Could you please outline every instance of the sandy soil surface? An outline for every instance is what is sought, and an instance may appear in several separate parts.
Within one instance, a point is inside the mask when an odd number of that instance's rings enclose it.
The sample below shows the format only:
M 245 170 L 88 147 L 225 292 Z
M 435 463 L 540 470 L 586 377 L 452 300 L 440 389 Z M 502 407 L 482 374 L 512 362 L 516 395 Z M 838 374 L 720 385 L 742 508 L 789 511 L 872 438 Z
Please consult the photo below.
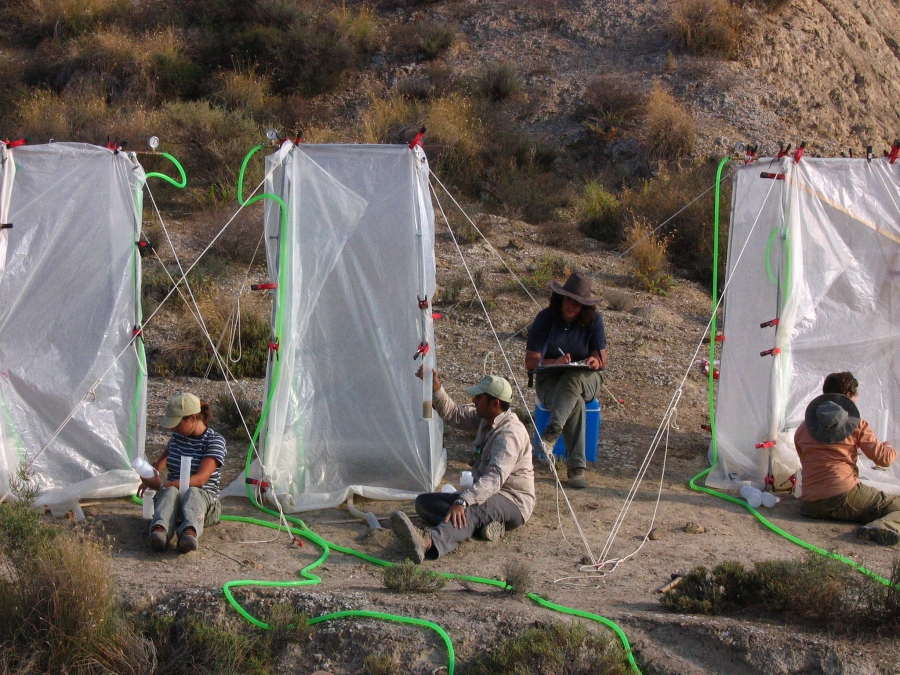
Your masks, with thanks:
M 472 541 L 430 567 L 443 572 L 502 578 L 509 562 L 525 563 L 532 571 L 531 589 L 557 603 L 603 615 L 624 628 L 646 673 L 892 673 L 900 671 L 900 647 L 886 640 L 877 645 L 838 639 L 812 627 L 803 630 L 751 616 L 725 619 L 675 615 L 662 608 L 656 591 L 675 573 L 727 560 L 752 561 L 800 557 L 802 549 L 767 530 L 742 507 L 689 489 L 687 481 L 707 466 L 708 434 L 699 428 L 707 413 L 705 380 L 692 364 L 709 315 L 709 295 L 683 281 L 665 299 L 628 288 L 626 263 L 587 240 L 575 242 L 573 250 L 555 251 L 543 247 L 537 229 L 492 218 L 489 237 L 517 275 L 530 275 L 548 251 L 592 273 L 597 294 L 626 293 L 635 303 L 630 312 L 603 308 L 609 339 L 608 395 L 604 398 L 598 460 L 588 471 L 588 489 L 566 493 L 594 557 L 628 558 L 603 577 L 579 572 L 587 552 L 549 467 L 537 467 L 538 504 L 530 523 L 493 544 Z M 224 522 L 206 531 L 196 554 L 150 553 L 140 506 L 123 498 L 94 503 L 84 508 L 88 527 L 109 535 L 121 588 L 129 601 L 153 611 L 187 605 L 226 614 L 220 586 L 229 580 L 297 581 L 299 570 L 318 559 L 322 550 L 310 543 L 298 548 L 283 534 L 244 523 Z M 238 591 L 253 612 L 275 597 L 286 597 L 312 615 L 351 608 L 427 618 L 445 627 L 454 643 L 457 661 L 463 665 L 487 647 L 530 626 L 565 618 L 523 599 L 489 587 L 453 582 L 434 595 L 398 594 L 384 588 L 380 567 L 334 552 L 316 571 L 322 583 L 298 588 Z M 448 662 L 444 646 L 433 633 L 409 626 L 365 620 L 348 620 L 319 626 L 303 658 L 283 657 L 293 672 L 359 673 L 366 654 L 389 651 L 408 673 L 437 673 Z M 444 318 L 437 325 L 441 369 L 450 394 L 462 401 L 462 390 L 487 370 L 504 373 L 505 367 L 481 309 L 463 292 L 454 305 L 440 306 Z M 524 344 L 515 334 L 547 300 L 505 290 L 509 276 L 483 242 L 463 247 L 468 264 L 481 272 L 481 284 L 491 302 L 491 318 L 521 384 L 527 381 L 521 366 Z M 857 560 L 880 574 L 888 574 L 896 551 L 854 539 L 854 526 L 801 519 L 796 500 L 785 494 L 779 504 L 763 513 L 774 524 L 807 541 Z M 389 530 L 373 530 L 341 508 L 299 514 L 310 528 L 329 541 L 396 563 L 401 559 Z M 654 455 L 615 540 L 607 544 L 612 526 L 623 507 L 671 397 L 680 385 L 683 389 L 675 425 Z M 160 417 L 168 396 L 185 388 L 213 401 L 224 383 L 194 380 L 151 380 L 149 402 L 149 424 Z M 470 452 L 471 438 L 448 428 L 444 439 L 450 465 L 445 481 L 457 484 Z M 444 239 L 438 244 L 438 280 L 443 286 L 462 273 L 452 244 Z M 240 475 L 247 443 L 230 440 L 225 482 Z M 246 499 L 228 498 L 224 503 L 225 514 L 264 517 Z M 412 503 L 356 502 L 381 517 L 399 508 L 412 514 Z M 167 437 L 151 427 L 147 453 L 152 460 L 163 448 Z M 246 380 L 241 386 L 259 398 L 264 383 Z M 704 531 L 696 534 L 683 531 L 687 522 L 699 523 Z M 659 538 L 643 540 L 652 527 Z M 532 391 L 523 391 L 530 408 Z

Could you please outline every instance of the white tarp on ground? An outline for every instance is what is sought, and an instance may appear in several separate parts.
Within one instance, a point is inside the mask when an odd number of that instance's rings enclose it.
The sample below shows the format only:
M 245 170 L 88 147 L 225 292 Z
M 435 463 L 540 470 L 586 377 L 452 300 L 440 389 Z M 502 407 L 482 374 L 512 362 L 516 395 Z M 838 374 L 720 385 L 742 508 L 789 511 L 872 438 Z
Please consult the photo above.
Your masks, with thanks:
M 43 491 L 38 502 L 63 509 L 80 498 L 121 496 L 131 493 L 140 481 L 128 463 L 144 451 L 146 382 L 141 341 L 129 348 L 133 328 L 140 323 L 140 260 L 136 245 L 140 231 L 144 171 L 132 156 L 84 144 L 56 143 L 0 150 L 0 223 L 11 223 L 13 228 L 0 230 L 0 489 L 6 494 L 9 477 L 23 460 L 30 462 Z M 44 451 L 40 452 L 74 409 L 76 414 Z M 82 406 L 78 404 L 102 375 L 102 380 Z
M 277 361 L 270 358 L 261 445 L 264 463 L 279 492 L 291 494 L 294 512 L 337 505 L 353 494 L 380 499 L 404 499 L 435 488 L 445 469 L 441 420 L 431 413 L 430 384 L 414 377 L 421 360 L 412 358 L 423 339 L 430 345 L 426 363 L 433 366 L 435 349 L 430 306 L 421 310 L 416 298 L 432 297 L 435 289 L 434 220 L 429 191 L 427 162 L 421 150 L 400 146 L 348 145 L 285 145 L 267 160 L 266 191 L 282 198 L 289 208 L 286 229 L 281 233 L 280 211 L 275 201 L 266 201 L 267 254 L 271 280 L 279 284 L 273 324 L 279 345 Z
M 900 234 L 900 162 L 890 165 L 887 160 L 802 158 L 798 164 L 788 157 L 778 160 L 761 160 L 739 169 L 735 178 L 728 250 L 728 264 L 723 348 L 715 416 L 718 463 L 706 481 L 716 487 L 737 487 L 746 479 L 761 488 L 768 470 L 771 450 L 775 485 L 782 485 L 800 466 L 792 440 L 809 401 L 820 393 L 824 377 L 831 372 L 852 371 L 860 382 L 858 408 L 882 441 L 900 442 Z M 860 476 L 867 484 L 900 495 L 900 467 L 897 463 L 886 471 L 873 471 L 871 461 L 860 456 Z M 760 177 L 763 172 L 784 175 L 779 181 Z M 780 354 L 761 357 L 760 352 L 780 347 Z M 779 318 L 777 327 L 760 328 L 760 324 Z M 771 440 L 777 443 L 769 450 L 754 447 Z

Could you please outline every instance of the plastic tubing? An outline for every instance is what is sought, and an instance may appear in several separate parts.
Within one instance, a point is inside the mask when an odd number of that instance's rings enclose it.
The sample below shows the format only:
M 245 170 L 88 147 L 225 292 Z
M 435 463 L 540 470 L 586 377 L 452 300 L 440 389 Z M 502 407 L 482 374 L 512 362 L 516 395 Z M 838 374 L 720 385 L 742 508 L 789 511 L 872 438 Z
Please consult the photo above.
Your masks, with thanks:
M 711 367 L 709 379 L 709 403 L 711 435 L 711 466 L 705 469 L 689 480 L 689 488 L 720 498 L 746 508 L 761 524 L 794 544 L 806 549 L 841 562 L 874 579 L 883 584 L 890 586 L 890 581 L 845 556 L 822 549 L 789 533 L 770 522 L 755 509 L 744 501 L 713 489 L 697 485 L 697 481 L 707 476 L 718 462 L 717 455 L 715 416 L 714 382 Z M 711 335 L 715 335 L 716 320 L 715 311 L 718 299 L 717 275 L 718 265 L 719 235 L 720 195 L 721 171 L 729 159 L 724 158 L 719 166 L 716 179 L 714 221 L 714 241 L 713 246 L 714 254 L 712 296 L 713 314 L 711 324 Z M 710 363 L 714 359 L 715 339 L 710 339 Z M 767 243 L 767 272 L 768 270 L 768 247 Z M 770 235 L 769 242 L 773 239 Z
M 172 162 L 178 170 L 181 177 L 179 182 L 165 174 L 157 172 L 151 172 L 146 174 L 145 178 L 160 178 L 168 182 L 177 188 L 182 189 L 186 187 L 187 183 L 187 177 L 183 167 L 175 157 L 162 151 L 161 155 Z

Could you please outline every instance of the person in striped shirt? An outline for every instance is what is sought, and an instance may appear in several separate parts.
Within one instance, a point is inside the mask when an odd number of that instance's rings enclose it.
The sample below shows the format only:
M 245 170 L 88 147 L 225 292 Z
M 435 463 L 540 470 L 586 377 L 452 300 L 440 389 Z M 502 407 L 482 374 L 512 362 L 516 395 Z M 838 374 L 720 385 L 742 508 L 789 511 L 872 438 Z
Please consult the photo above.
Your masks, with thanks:
M 169 401 L 161 426 L 172 430 L 172 436 L 165 450 L 155 464 L 156 476 L 143 480 L 137 494 L 141 497 L 146 489 L 158 490 L 154 498 L 154 513 L 150 528 L 149 545 L 155 551 L 166 551 L 177 526 L 178 550 L 184 553 L 196 550 L 204 527 L 216 524 L 219 520 L 221 508 L 218 498 L 222 467 L 227 452 L 224 438 L 207 426 L 211 416 L 210 406 L 189 392 L 173 396 Z M 182 492 L 180 483 L 182 462 L 190 461 L 189 486 Z

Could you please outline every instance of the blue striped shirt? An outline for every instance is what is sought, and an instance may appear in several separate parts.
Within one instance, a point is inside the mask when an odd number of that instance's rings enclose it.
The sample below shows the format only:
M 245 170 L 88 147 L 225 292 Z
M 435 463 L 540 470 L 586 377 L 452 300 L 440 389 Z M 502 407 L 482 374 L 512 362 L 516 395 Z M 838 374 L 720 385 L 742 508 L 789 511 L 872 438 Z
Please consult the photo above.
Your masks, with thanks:
M 180 480 L 182 457 L 190 457 L 191 465 L 190 475 L 196 474 L 199 470 L 201 462 L 205 457 L 212 457 L 216 459 L 217 467 L 202 488 L 218 497 L 221 474 L 221 470 L 227 451 L 223 436 L 208 428 L 203 434 L 197 437 L 183 435 L 173 432 L 167 447 L 168 451 L 166 466 L 168 471 L 167 480 L 171 481 Z

